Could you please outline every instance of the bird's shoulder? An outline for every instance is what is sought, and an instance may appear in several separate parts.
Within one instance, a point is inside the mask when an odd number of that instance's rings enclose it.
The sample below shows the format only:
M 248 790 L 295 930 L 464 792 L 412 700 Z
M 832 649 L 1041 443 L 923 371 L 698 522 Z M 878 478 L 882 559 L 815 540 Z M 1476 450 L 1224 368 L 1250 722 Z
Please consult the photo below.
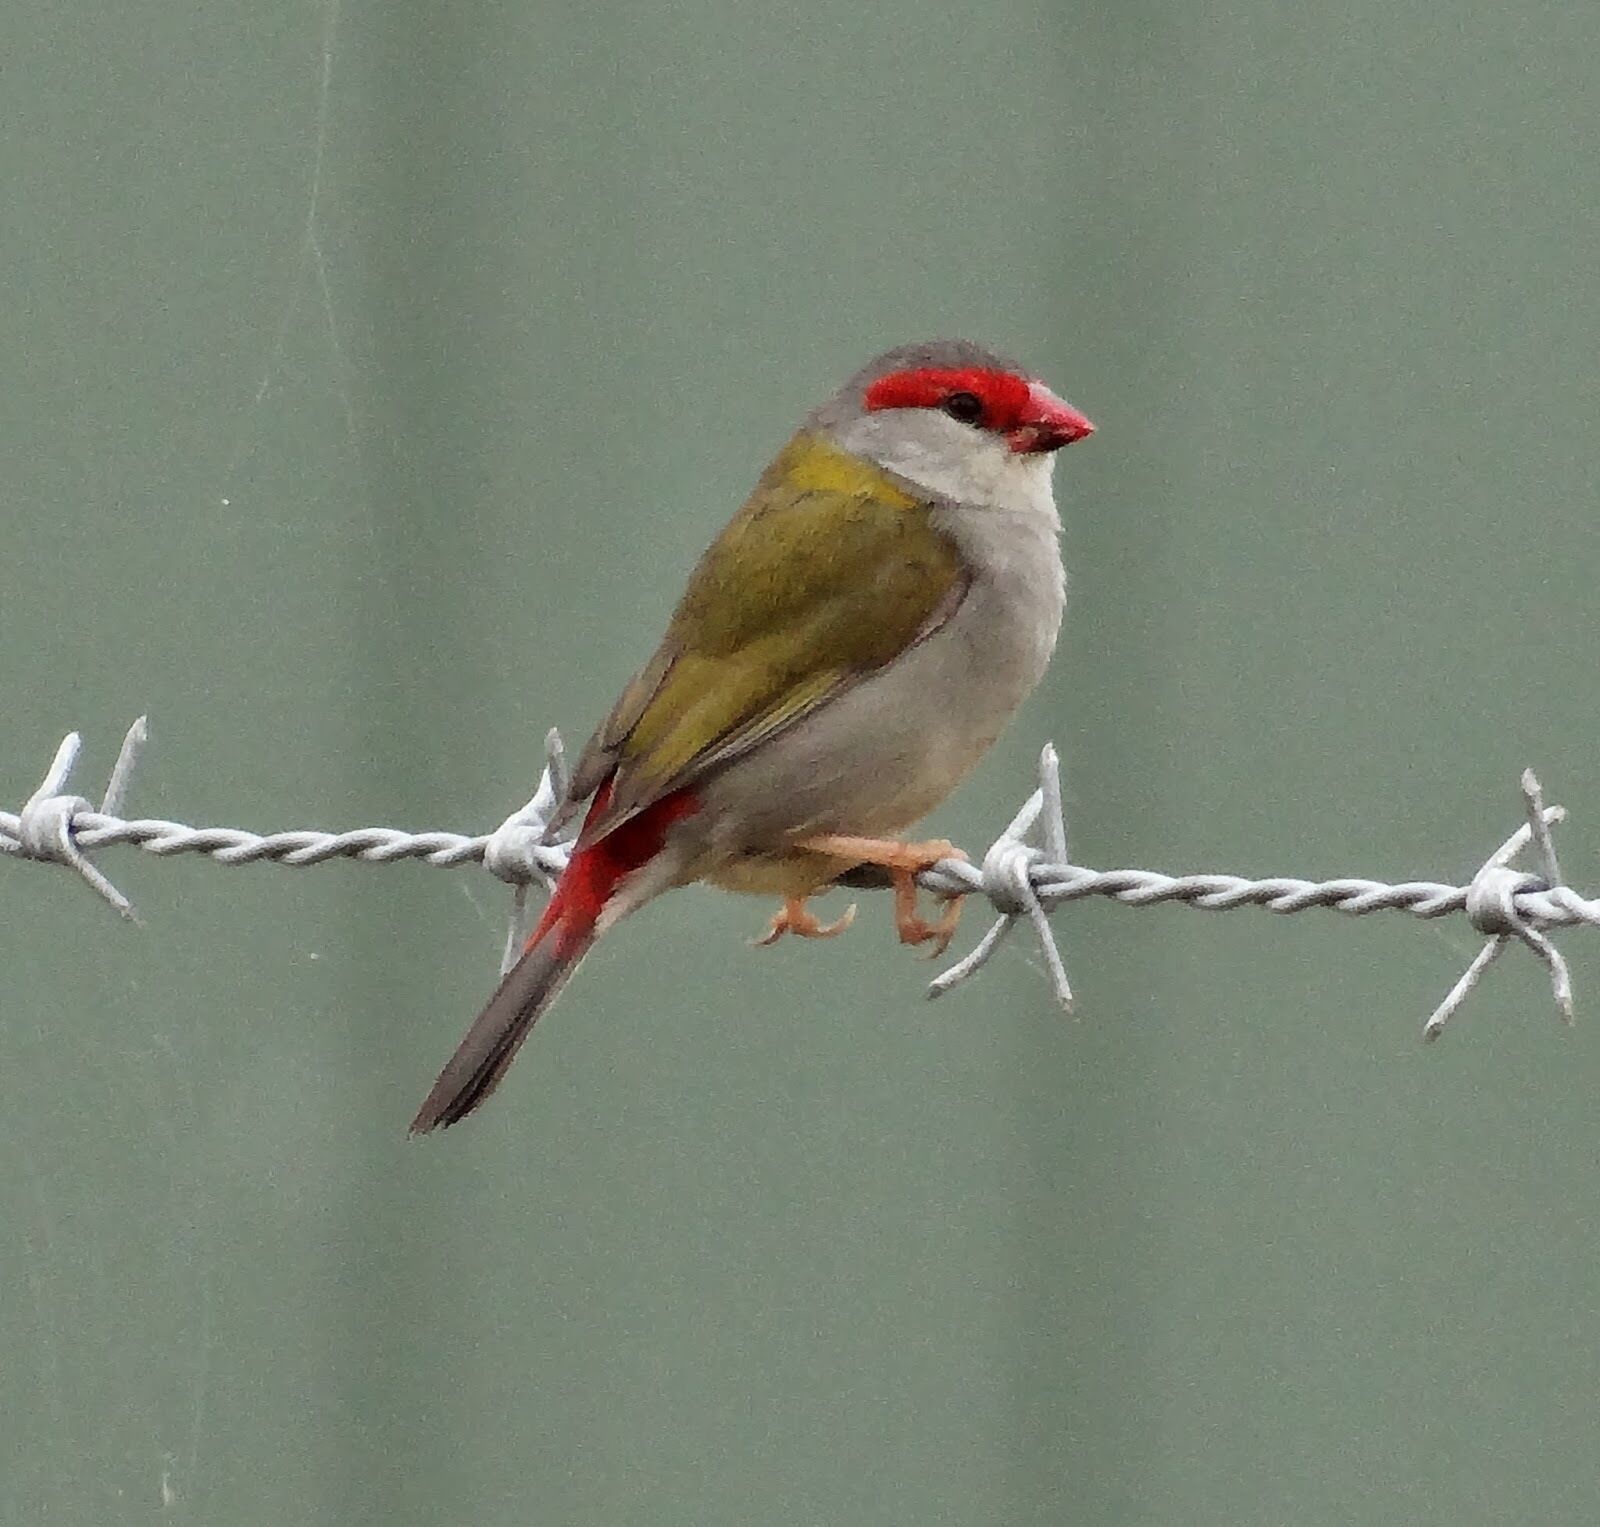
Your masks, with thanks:
M 951 613 L 967 578 L 959 548 L 935 526 L 929 502 L 904 480 L 806 430 L 781 449 L 746 501 L 699 561 L 656 652 L 632 679 L 579 758 L 571 795 L 574 807 L 611 775 L 616 779 L 606 816 L 618 819 L 780 731 L 862 677 L 890 662 Z

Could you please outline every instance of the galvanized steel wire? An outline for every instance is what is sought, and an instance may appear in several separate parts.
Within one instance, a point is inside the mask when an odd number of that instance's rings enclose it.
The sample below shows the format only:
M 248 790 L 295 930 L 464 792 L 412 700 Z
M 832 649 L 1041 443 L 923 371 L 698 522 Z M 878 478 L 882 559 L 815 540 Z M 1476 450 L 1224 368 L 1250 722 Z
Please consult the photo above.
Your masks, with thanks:
M 1136 908 L 1171 902 L 1213 912 L 1253 906 L 1286 915 L 1321 908 L 1359 917 L 1386 910 L 1427 919 L 1463 915 L 1488 941 L 1423 1027 L 1425 1037 L 1434 1039 L 1495 958 L 1516 939 L 1546 965 L 1559 1015 L 1571 1022 L 1572 998 L 1568 966 L 1546 931 L 1580 923 L 1600 925 L 1600 900 L 1583 897 L 1563 883 L 1549 828 L 1564 818 L 1562 807 L 1545 807 L 1538 781 L 1526 770 L 1521 782 L 1526 819 L 1464 886 L 1414 880 L 1395 884 L 1348 877 L 1319 881 L 1283 876 L 1254 878 L 1222 873 L 1174 875 L 1142 869 L 1096 870 L 1070 862 L 1055 749 L 1046 745 L 1040 759 L 1040 785 L 979 861 L 945 858 L 918 878 L 934 895 L 983 897 L 998 917 L 970 952 L 931 981 L 928 996 L 938 996 L 977 972 L 1018 922 L 1026 919 L 1039 940 L 1054 996 L 1069 1011 L 1074 999 L 1047 915 L 1064 903 L 1102 896 Z M 106 847 L 128 844 L 155 855 L 201 854 L 225 866 L 269 862 L 298 868 L 344 858 L 372 864 L 412 860 L 441 867 L 481 864 L 514 888 L 514 908 L 504 959 L 509 963 L 523 940 L 528 886 L 552 887 L 568 860 L 571 842 L 546 842 L 546 827 L 567 788 L 567 773 L 560 738 L 553 730 L 546 738 L 546 765 L 535 796 L 491 832 L 476 835 L 379 827 L 334 832 L 300 829 L 263 834 L 228 827 L 198 827 L 160 818 L 125 819 L 120 813 L 148 730 L 143 716 L 128 730 L 99 808 L 67 789 L 83 743 L 76 732 L 63 739 L 41 783 L 17 813 L 0 812 L 0 853 L 68 866 L 124 917 L 138 921 L 130 903 L 87 856 Z M 1532 846 L 1542 873 L 1518 871 L 1511 860 Z

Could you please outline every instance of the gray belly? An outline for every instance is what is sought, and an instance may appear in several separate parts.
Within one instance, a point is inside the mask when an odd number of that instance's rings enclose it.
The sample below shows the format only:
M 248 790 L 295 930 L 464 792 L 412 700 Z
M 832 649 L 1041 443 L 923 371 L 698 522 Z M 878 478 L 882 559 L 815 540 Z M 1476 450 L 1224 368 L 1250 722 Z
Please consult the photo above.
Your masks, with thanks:
M 1053 647 L 1060 617 L 1059 575 L 1054 568 L 1022 589 L 976 581 L 953 618 L 908 653 L 705 783 L 705 810 L 683 823 L 685 830 L 709 830 L 692 855 L 699 861 L 780 855 L 788 844 L 823 832 L 882 837 L 901 833 L 932 810 L 974 766 L 1041 676 Z

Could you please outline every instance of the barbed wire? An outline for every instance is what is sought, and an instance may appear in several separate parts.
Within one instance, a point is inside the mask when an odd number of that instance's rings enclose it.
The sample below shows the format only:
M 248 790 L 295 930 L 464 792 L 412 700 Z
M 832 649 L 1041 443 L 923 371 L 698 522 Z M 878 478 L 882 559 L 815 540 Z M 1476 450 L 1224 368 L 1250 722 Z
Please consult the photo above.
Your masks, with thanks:
M 1527 769 L 1520 780 L 1526 818 L 1463 887 L 1422 880 L 1392 884 L 1358 877 L 1315 881 L 1294 877 L 1251 878 L 1217 873 L 1174 875 L 1139 869 L 1097 870 L 1070 863 L 1057 753 L 1047 744 L 1040 758 L 1038 787 L 980 860 L 945 858 L 918 876 L 919 884 L 939 897 L 975 896 L 985 898 L 998 916 L 971 951 L 932 980 L 927 995 L 936 998 L 977 973 L 1018 923 L 1027 919 L 1038 938 L 1053 993 L 1063 1010 L 1071 1011 L 1074 996 L 1047 914 L 1065 903 L 1102 896 L 1136 908 L 1171 902 L 1213 912 L 1253 906 L 1284 915 L 1322 908 L 1357 917 L 1389 910 L 1427 919 L 1463 914 L 1486 943 L 1423 1026 L 1424 1038 L 1435 1039 L 1496 958 L 1516 939 L 1533 952 L 1548 971 L 1559 1016 L 1573 1021 L 1570 969 L 1546 930 L 1582 923 L 1600 926 L 1600 900 L 1584 898 L 1564 883 L 1549 828 L 1566 818 L 1562 807 L 1545 805 L 1537 778 Z M 67 789 L 83 746 L 78 732 L 64 737 L 40 785 L 16 814 L 0 811 L 0 853 L 69 867 L 124 918 L 138 923 L 133 907 L 86 855 L 114 844 L 131 845 L 158 856 L 199 853 L 228 866 L 269 861 L 297 868 L 342 858 L 377 864 L 410 859 L 441 867 L 480 864 L 513 888 L 513 908 L 502 967 L 507 969 L 525 941 L 529 885 L 551 889 L 570 857 L 571 841 L 548 842 L 548 825 L 566 793 L 569 777 L 560 736 L 553 729 L 546 737 L 546 764 L 534 796 L 491 832 L 477 835 L 377 827 L 340 832 L 293 830 L 266 834 L 120 815 L 149 729 L 141 716 L 127 732 L 99 808 Z M 1512 861 L 1532 846 L 1543 874 L 1517 870 Z

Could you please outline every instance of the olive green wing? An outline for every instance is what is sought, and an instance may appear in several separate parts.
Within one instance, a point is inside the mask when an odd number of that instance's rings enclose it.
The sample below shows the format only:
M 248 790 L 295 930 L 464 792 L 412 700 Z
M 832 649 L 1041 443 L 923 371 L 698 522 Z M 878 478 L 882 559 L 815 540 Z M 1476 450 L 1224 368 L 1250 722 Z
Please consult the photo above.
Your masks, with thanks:
M 926 505 L 895 478 L 804 433 L 782 450 L 752 495 L 697 565 L 660 647 L 626 689 L 579 759 L 563 818 L 568 818 L 609 776 L 612 785 L 604 809 L 584 830 L 592 840 L 635 813 L 787 728 L 895 657 L 950 616 L 965 590 L 964 568 L 956 548 L 931 523 Z

